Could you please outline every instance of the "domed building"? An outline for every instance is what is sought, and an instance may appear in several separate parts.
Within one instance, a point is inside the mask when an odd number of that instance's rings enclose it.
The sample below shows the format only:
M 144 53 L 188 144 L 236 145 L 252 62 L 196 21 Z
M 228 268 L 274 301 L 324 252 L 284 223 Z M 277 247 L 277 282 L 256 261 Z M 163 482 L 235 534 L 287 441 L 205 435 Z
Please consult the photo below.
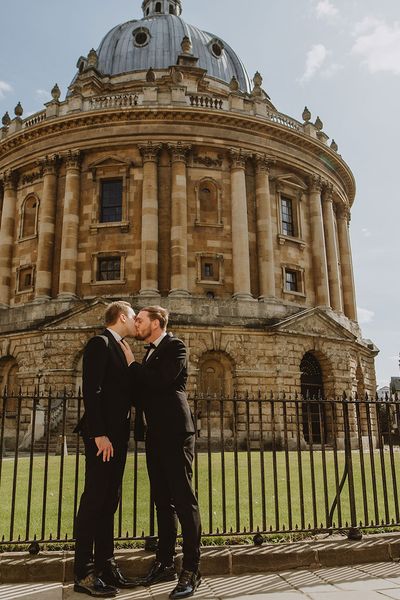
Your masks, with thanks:
M 349 231 L 351 208 L 356 194 L 353 174 L 323 130 L 323 123 L 305 108 L 301 122 L 279 112 L 264 89 L 258 72 L 251 81 L 239 57 L 222 38 L 187 24 L 182 17 L 182 0 L 143 0 L 143 18 L 115 26 L 95 50 L 78 60 L 77 71 L 63 101 L 57 84 L 52 91 L 52 99 L 41 112 L 23 119 L 23 106 L 17 105 L 13 119 L 6 112 L 0 134 L 1 219 L 0 236 L 0 386 L 71 388 L 80 384 L 82 350 L 89 337 L 100 330 L 105 303 L 113 299 L 127 299 L 135 308 L 156 303 L 171 309 L 171 330 L 187 342 L 190 359 L 189 390 L 210 394 L 274 392 L 323 394 L 328 397 L 346 392 L 375 393 L 374 344 L 363 339 L 357 320 Z

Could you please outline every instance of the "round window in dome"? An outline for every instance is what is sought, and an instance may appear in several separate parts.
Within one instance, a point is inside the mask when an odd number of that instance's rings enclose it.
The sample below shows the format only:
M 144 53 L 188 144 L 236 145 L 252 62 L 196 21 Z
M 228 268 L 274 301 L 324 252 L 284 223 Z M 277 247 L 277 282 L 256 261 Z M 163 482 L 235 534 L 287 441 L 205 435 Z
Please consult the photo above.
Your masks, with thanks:
M 220 40 L 214 39 L 210 44 L 210 48 L 213 55 L 217 58 L 221 58 L 224 49 L 224 45 L 223 44 Z
M 137 29 L 133 31 L 133 38 L 135 46 L 139 47 L 143 47 L 147 45 L 149 43 L 150 39 L 150 33 L 148 29 L 143 27 Z

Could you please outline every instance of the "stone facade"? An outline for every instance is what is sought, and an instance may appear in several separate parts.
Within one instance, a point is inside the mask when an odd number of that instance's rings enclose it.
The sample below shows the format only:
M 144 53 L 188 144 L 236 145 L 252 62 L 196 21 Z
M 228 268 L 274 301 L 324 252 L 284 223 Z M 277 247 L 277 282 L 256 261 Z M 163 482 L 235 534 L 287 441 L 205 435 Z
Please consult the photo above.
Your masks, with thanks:
M 355 194 L 355 182 L 350 170 L 322 130 L 322 122 L 313 123 L 307 110 L 302 123 L 279 113 L 261 87 L 262 78 L 256 73 L 252 92 L 241 90 L 237 81 L 217 79 L 198 66 L 191 44 L 182 39 L 182 53 L 170 67 L 107 75 L 99 71 L 95 50 L 84 60 L 64 102 L 55 86 L 52 99 L 40 113 L 23 120 L 20 107 L 12 121 L 6 114 L 0 134 L 1 219 L 0 224 L 0 384 L 76 389 L 79 384 L 82 352 L 87 339 L 101 328 L 105 302 L 117 298 L 130 300 L 135 308 L 159 302 L 171 310 L 171 329 L 188 344 L 190 362 L 189 391 L 207 393 L 305 392 L 301 360 L 311 355 L 322 373 L 315 387 L 329 397 L 346 392 L 375 393 L 374 345 L 363 339 L 357 321 L 349 232 L 350 213 Z M 117 181 L 121 191 L 117 218 L 104 218 L 103 185 Z M 117 275 L 103 277 L 100 272 L 105 259 L 117 264 Z M 181 3 L 174 3 L 173 12 L 161 18 L 180 19 Z

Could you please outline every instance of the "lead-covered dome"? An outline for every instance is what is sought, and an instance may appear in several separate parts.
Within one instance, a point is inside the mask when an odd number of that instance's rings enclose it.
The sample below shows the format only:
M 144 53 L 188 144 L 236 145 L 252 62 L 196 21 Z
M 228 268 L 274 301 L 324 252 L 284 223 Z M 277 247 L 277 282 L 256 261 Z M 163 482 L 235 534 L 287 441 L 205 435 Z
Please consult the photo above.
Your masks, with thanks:
M 250 92 L 250 79 L 243 64 L 232 48 L 217 36 L 187 24 L 180 16 L 181 4 L 179 0 L 145 0 L 143 4 L 144 18 L 140 20 L 133 20 L 114 27 L 103 39 L 98 49 L 98 70 L 106 75 L 116 75 L 136 71 L 146 71 L 151 68 L 156 69 L 164 69 L 176 64 L 179 56 L 182 52 L 182 39 L 186 36 L 191 40 L 193 55 L 199 59 L 197 66 L 207 70 L 208 75 L 228 83 L 235 77 L 242 91 Z

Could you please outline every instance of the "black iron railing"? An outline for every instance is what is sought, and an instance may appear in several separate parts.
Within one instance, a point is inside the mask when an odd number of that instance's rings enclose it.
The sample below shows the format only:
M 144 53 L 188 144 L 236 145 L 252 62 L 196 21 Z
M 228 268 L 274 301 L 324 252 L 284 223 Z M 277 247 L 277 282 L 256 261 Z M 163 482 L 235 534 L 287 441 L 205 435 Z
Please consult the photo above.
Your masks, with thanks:
M 204 536 L 256 535 L 272 533 L 345 531 L 357 538 L 360 529 L 400 527 L 399 494 L 397 475 L 400 465 L 400 403 L 397 397 L 382 400 L 344 396 L 335 399 L 323 398 L 312 399 L 281 394 L 265 396 L 260 393 L 257 397 L 243 396 L 224 398 L 194 396 L 190 400 L 195 422 L 197 439 L 193 481 L 200 502 Z M 74 538 L 74 521 L 83 485 L 84 467 L 83 442 L 72 430 L 83 410 L 82 398 L 66 391 L 59 393 L 8 394 L 6 389 L 1 396 L 0 413 L 0 539 L 3 544 L 65 542 Z M 150 538 L 156 535 L 154 508 L 151 501 L 143 445 L 132 440 L 125 472 L 122 498 L 116 520 L 115 538 L 122 540 Z

